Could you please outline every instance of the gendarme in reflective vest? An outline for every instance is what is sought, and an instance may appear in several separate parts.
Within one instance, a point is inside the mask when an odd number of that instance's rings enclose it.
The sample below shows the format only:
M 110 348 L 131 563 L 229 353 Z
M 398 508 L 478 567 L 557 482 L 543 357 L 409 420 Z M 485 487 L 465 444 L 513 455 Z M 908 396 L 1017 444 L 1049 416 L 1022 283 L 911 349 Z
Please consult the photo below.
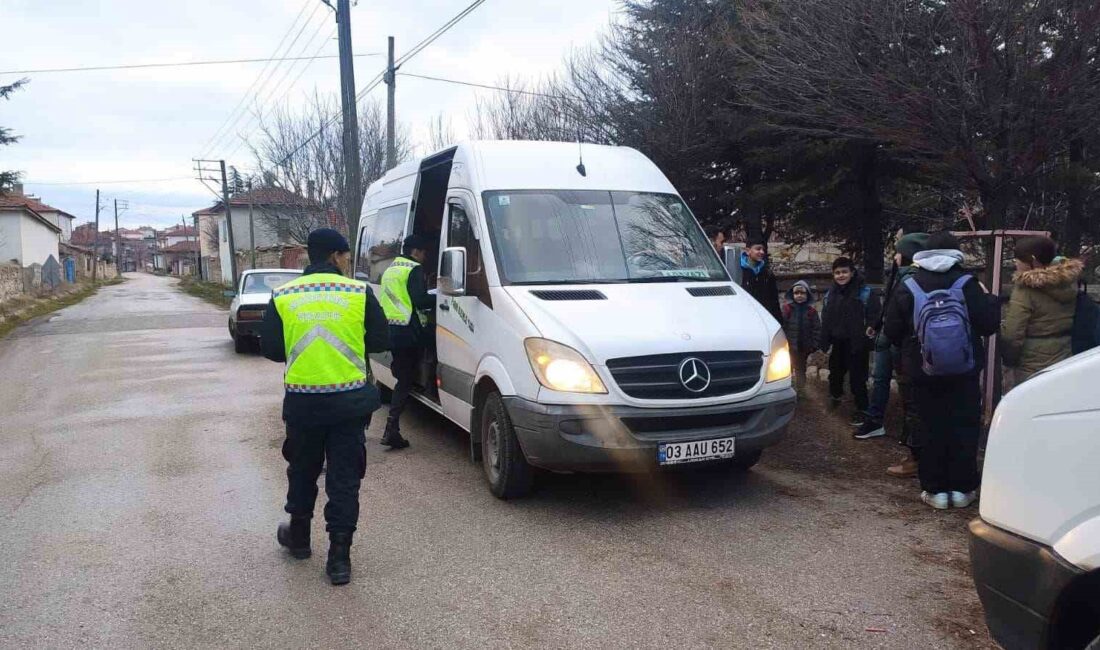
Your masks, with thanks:
M 419 262 L 403 257 L 397 257 L 383 275 L 381 281 L 381 287 L 382 295 L 379 301 L 390 325 L 405 326 L 410 325 L 414 309 L 407 285 L 409 276 L 414 269 L 420 266 Z M 418 313 L 419 322 L 423 325 L 427 323 L 426 314 Z
M 283 323 L 286 359 L 284 382 L 287 392 L 306 393 L 331 393 L 355 390 L 372 382 L 365 355 L 365 340 L 366 284 L 336 274 L 323 273 L 302 276 L 277 288 L 273 293 L 275 306 Z

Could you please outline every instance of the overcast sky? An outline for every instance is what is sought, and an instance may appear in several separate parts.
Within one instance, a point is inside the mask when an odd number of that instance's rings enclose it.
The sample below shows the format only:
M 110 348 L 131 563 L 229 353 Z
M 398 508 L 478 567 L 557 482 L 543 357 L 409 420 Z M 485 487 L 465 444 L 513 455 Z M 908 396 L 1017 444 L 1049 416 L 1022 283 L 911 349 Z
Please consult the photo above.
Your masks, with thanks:
M 0 168 L 22 170 L 26 190 L 77 216 L 78 223 L 94 218 L 95 187 L 102 189 L 101 203 L 127 198 L 131 208 L 119 221 L 124 228 L 144 224 L 163 227 L 211 203 L 214 197 L 191 177 L 192 157 L 228 157 L 240 142 L 237 136 L 255 129 L 251 113 L 240 119 L 229 134 L 203 149 L 265 67 L 262 63 L 175 68 L 0 76 L 2 84 L 26 75 L 32 82 L 0 106 L 0 123 L 23 136 L 18 144 L 0 148 Z M 0 23 L 6 27 L 0 43 L 0 71 L 85 66 L 270 57 L 293 24 L 284 47 L 302 30 L 288 56 L 338 53 L 336 39 L 325 42 L 336 26 L 329 9 L 319 0 L 188 0 L 184 2 L 150 2 L 146 0 L 0 0 Z M 490 0 L 402 68 L 406 72 L 493 84 L 506 76 L 535 78 L 554 72 L 570 50 L 592 44 L 618 11 L 618 0 Z M 384 53 L 387 35 L 395 35 L 398 57 L 468 5 L 471 0 L 360 0 L 352 10 L 355 53 Z M 441 112 L 450 118 L 460 138 L 477 95 L 491 92 L 399 76 L 396 113 L 423 149 L 429 121 Z M 338 93 L 338 60 L 324 59 L 286 63 L 268 67 L 260 105 L 284 101 L 299 105 L 315 87 L 323 93 Z M 357 57 L 356 78 L 360 88 L 385 66 L 385 57 Z M 229 164 L 251 167 L 245 147 L 230 156 Z M 106 180 L 182 179 L 151 183 L 99 183 Z M 370 94 L 372 100 L 384 100 L 384 85 Z

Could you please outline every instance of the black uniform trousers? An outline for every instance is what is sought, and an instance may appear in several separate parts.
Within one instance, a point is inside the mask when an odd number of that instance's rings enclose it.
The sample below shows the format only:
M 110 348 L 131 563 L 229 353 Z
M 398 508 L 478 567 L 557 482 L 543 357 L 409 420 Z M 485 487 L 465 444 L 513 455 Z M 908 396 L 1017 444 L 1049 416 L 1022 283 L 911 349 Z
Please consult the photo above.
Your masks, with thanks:
M 289 485 L 285 510 L 294 517 L 312 517 L 318 492 L 317 481 L 323 466 L 327 463 L 325 486 L 328 501 L 324 510 L 328 532 L 352 533 L 356 530 L 359 513 L 359 491 L 366 468 L 365 430 L 370 422 L 369 414 L 365 419 L 359 418 L 334 422 L 323 426 L 287 426 L 282 452 L 288 464 L 287 474 Z
M 392 350 L 392 356 L 391 371 L 395 377 L 396 383 L 391 398 L 387 427 L 399 432 L 399 420 L 409 400 L 412 389 L 416 382 L 423 352 L 423 347 L 397 347 Z
M 924 428 L 924 443 L 919 452 L 919 477 L 922 489 L 932 493 L 955 491 L 966 493 L 977 489 L 980 480 L 977 468 L 977 454 L 981 429 L 981 392 L 978 375 L 955 377 L 940 377 L 913 382 L 913 393 Z
M 830 395 L 838 400 L 843 394 L 843 386 L 845 375 L 849 377 L 850 388 L 857 409 L 862 412 L 867 412 L 869 405 L 869 397 L 867 384 L 869 371 L 869 351 L 867 345 L 860 344 L 854 345 L 849 340 L 834 340 L 829 358 L 829 381 Z

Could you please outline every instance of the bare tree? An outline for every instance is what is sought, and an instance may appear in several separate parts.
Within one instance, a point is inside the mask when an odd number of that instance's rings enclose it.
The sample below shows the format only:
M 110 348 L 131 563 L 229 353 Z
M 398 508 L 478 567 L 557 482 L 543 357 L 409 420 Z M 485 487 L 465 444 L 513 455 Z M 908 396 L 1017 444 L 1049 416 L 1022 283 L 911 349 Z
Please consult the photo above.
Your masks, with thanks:
M 329 224 L 332 216 L 345 214 L 344 173 L 341 124 L 332 116 L 339 114 L 338 102 L 315 92 L 301 113 L 286 106 L 279 107 L 261 117 L 261 132 L 259 142 L 251 147 L 262 186 L 280 188 L 302 199 L 298 204 L 287 206 L 291 208 L 285 216 L 273 217 L 275 231 L 296 241 L 305 241 L 301 236 L 320 223 Z M 384 115 L 377 102 L 360 105 L 360 156 L 364 195 L 369 184 L 381 177 L 386 171 L 386 144 Z M 397 137 L 398 161 L 407 157 L 409 149 L 407 133 L 402 128 Z M 340 216 L 338 225 L 346 232 L 347 222 Z M 279 210 L 272 208 L 264 211 L 273 214 L 280 214 Z
M 429 122 L 428 129 L 428 145 L 431 153 L 437 152 L 453 145 L 457 142 L 457 137 L 452 123 L 450 118 L 445 117 L 443 113 L 439 113 Z

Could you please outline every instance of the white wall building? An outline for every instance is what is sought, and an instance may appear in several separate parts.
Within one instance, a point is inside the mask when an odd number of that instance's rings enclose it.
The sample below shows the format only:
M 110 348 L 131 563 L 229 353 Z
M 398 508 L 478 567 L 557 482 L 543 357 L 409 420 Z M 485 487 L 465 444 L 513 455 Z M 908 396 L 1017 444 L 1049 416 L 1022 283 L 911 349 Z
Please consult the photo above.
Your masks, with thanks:
M 15 202 L 21 197 L 0 197 L 0 263 L 14 262 L 25 267 L 34 264 L 43 264 L 52 256 L 56 262 L 59 258 L 59 237 L 61 230 L 57 225 L 24 204 Z

